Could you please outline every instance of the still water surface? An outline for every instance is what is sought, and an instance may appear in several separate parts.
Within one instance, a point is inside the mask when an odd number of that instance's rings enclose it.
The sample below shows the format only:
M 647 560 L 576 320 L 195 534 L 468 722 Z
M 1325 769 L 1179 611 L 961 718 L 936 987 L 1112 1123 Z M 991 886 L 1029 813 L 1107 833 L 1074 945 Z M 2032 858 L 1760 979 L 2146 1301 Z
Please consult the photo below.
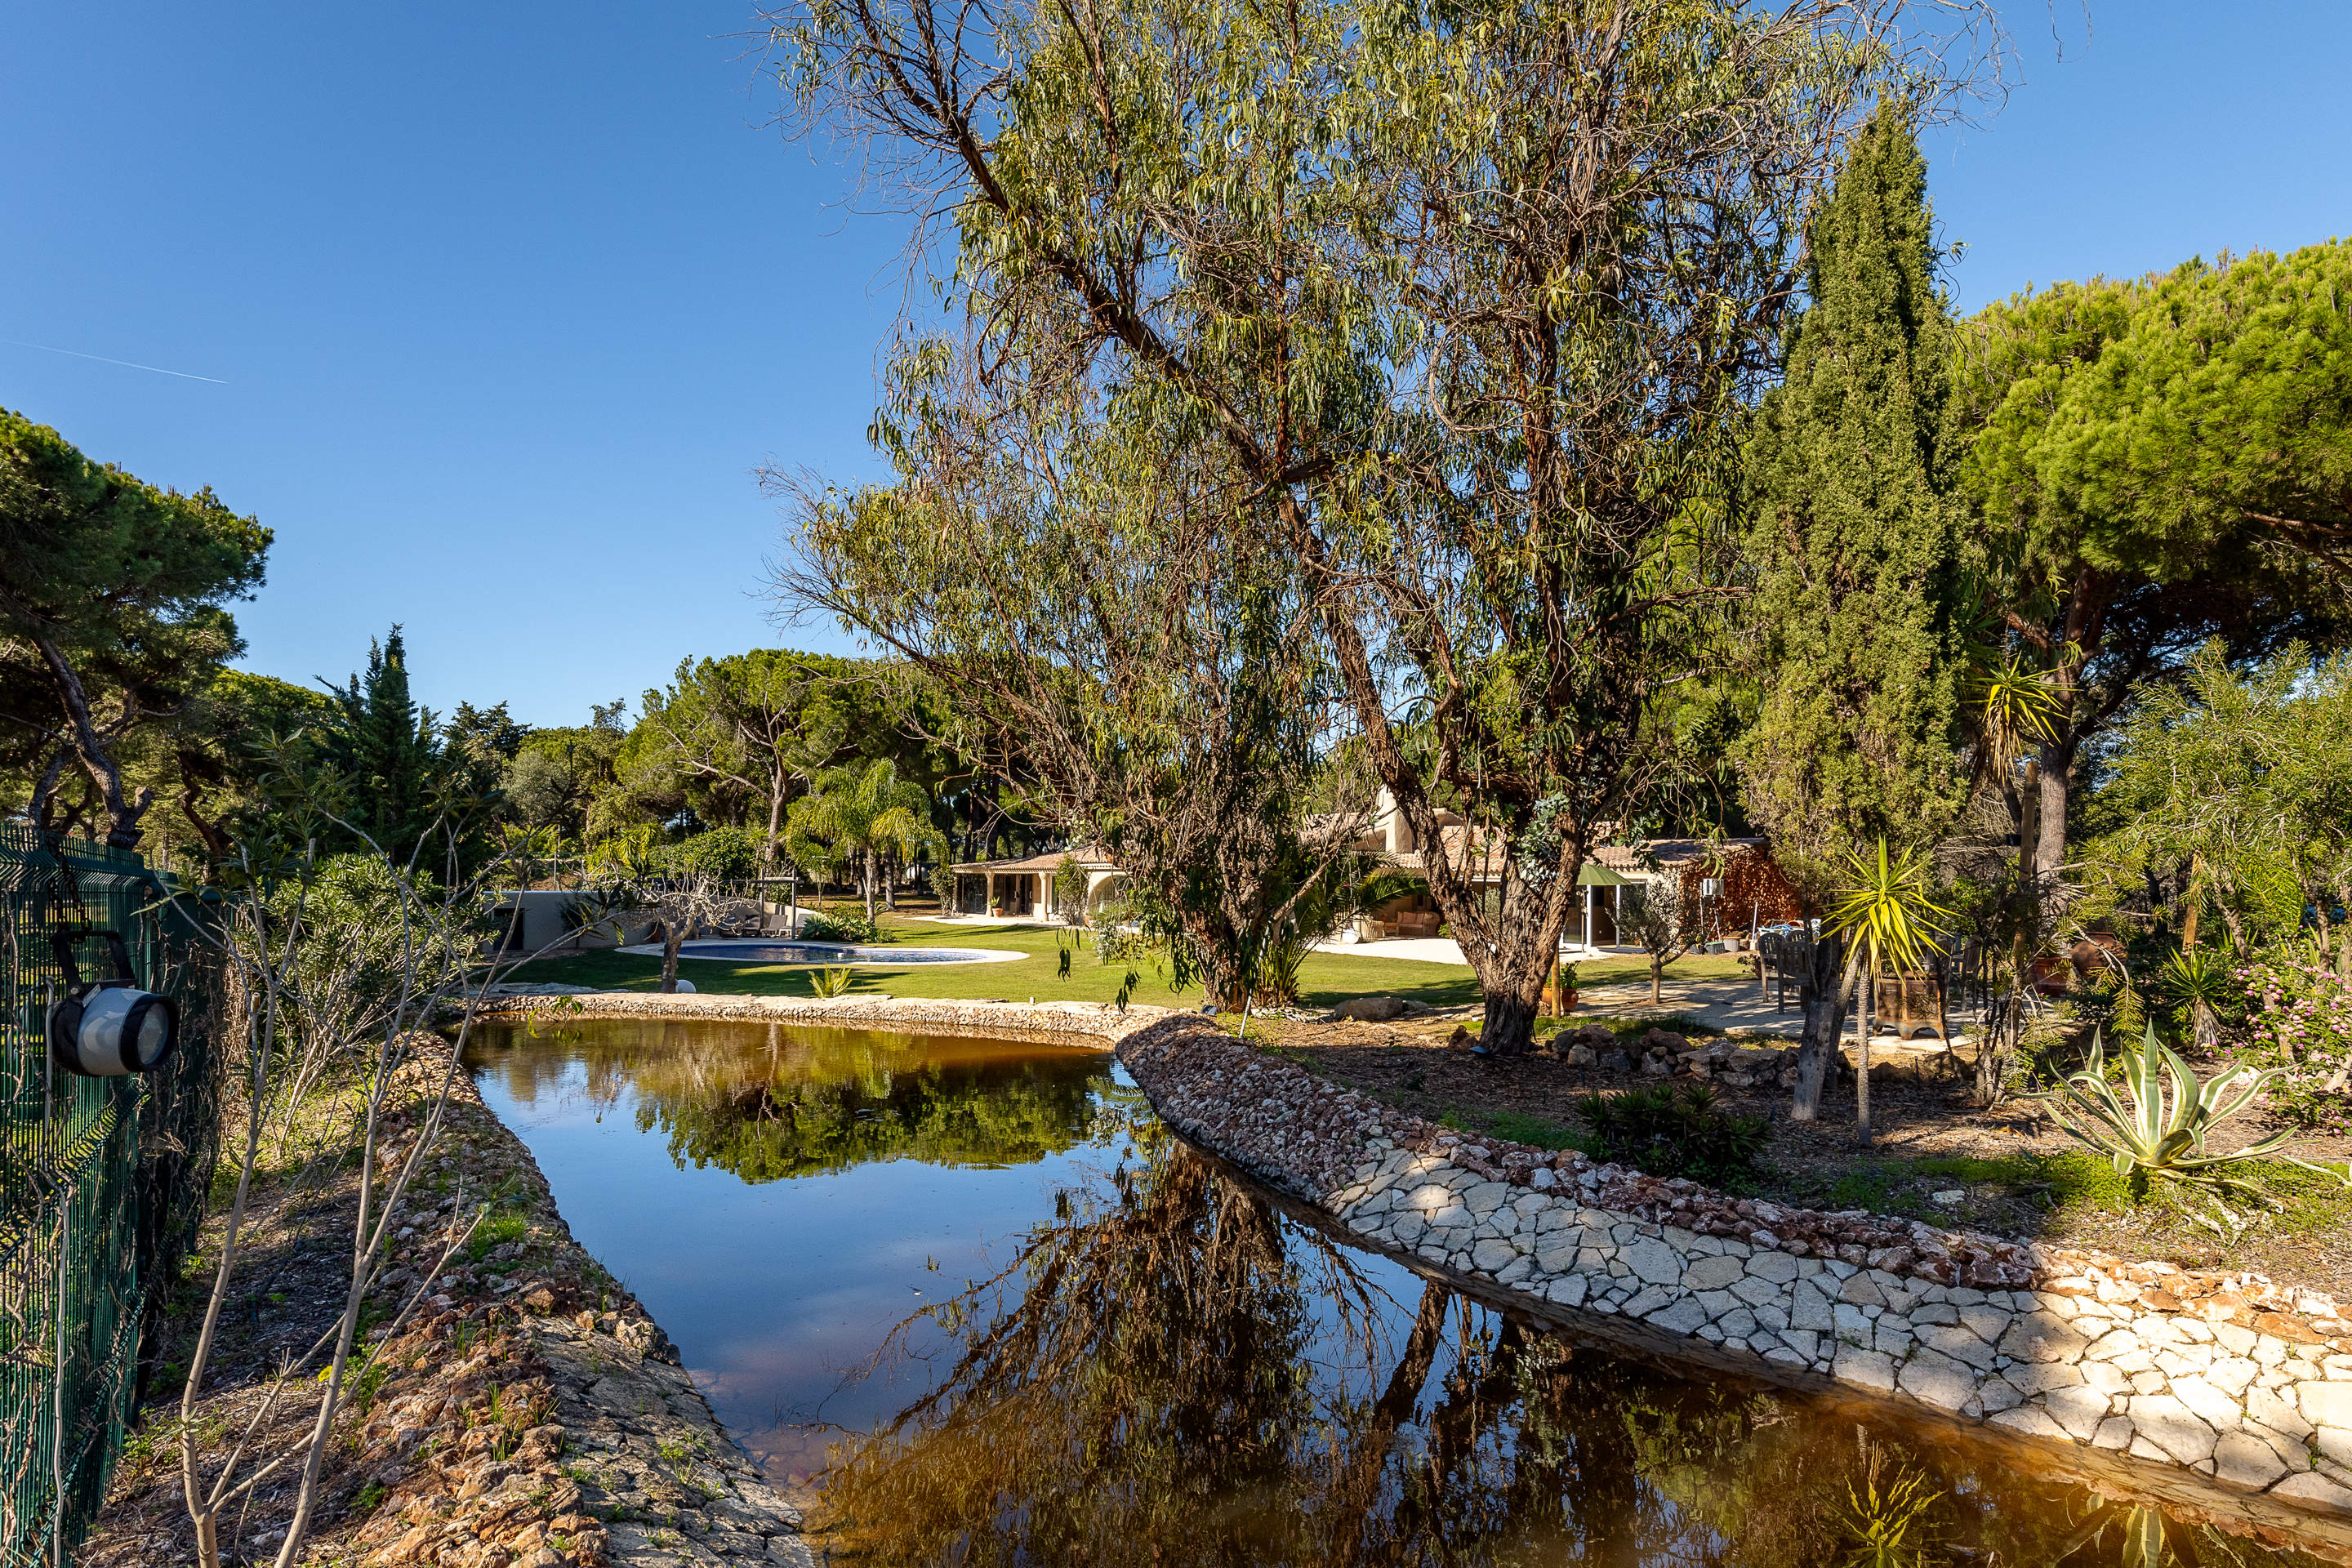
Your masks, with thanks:
M 2095 1496 L 2034 1473 L 2036 1456 L 1895 1421 L 1881 1407 L 1791 1395 L 1706 1373 L 1669 1369 L 1536 1331 L 1296 1221 L 1170 1137 L 1109 1056 L 1055 1047 L 732 1023 L 604 1020 L 485 1029 L 468 1055 L 485 1099 L 530 1146 L 578 1239 L 628 1285 L 668 1331 L 721 1419 L 777 1481 L 819 1491 L 835 1560 L 883 1563 L 1549 1563 L 1637 1568 L 1811 1568 L 1823 1564 L 2312 1564 L 2321 1560 Z

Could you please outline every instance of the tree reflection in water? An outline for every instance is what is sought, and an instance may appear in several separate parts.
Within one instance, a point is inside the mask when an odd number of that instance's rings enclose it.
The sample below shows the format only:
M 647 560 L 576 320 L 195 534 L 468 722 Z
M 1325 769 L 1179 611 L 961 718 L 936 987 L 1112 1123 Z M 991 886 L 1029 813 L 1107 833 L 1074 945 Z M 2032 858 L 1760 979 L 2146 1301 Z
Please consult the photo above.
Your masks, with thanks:
M 912 1159 L 946 1166 L 1024 1164 L 1095 1140 L 1102 1099 L 1116 1096 L 1108 1055 L 884 1032 L 754 1026 L 698 1021 L 598 1020 L 590 1027 L 485 1026 L 475 1058 L 521 1106 L 553 1092 L 581 1093 L 598 1107 L 613 1107 L 632 1094 L 638 1130 L 663 1134 L 676 1163 L 724 1169 L 752 1184 L 830 1173 L 887 1160 Z M 563 1046 L 562 1051 L 503 1049 L 527 1041 Z
M 1264 1197 L 1149 1126 L 1137 1127 L 1144 1163 L 1069 1195 L 1066 1219 L 1032 1234 L 1004 1272 L 902 1323 L 893 1342 L 945 1336 L 953 1364 L 935 1388 L 868 1441 L 837 1447 L 824 1499 L 835 1559 L 883 1563 L 1579 1564 L 1687 1568 L 1820 1568 L 1826 1564 L 2308 1564 L 2312 1559 L 2126 1509 L 1920 1436 L 1727 1378 L 1678 1376 L 1546 1334 L 1416 1279 L 1399 1300 L 1379 1283 L 1406 1277 L 1281 1215 Z

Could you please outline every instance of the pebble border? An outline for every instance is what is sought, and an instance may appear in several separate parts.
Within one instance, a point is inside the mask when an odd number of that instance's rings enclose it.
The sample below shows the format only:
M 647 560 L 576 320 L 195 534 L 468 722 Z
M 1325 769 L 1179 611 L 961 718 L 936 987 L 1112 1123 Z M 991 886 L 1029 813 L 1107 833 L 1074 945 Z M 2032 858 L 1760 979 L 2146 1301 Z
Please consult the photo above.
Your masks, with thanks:
M 1357 1238 L 1537 1316 L 1799 1384 L 1837 1385 L 2021 1436 L 2192 1472 L 2225 1492 L 2286 1504 L 2303 1517 L 2352 1524 L 2352 1328 L 2332 1299 L 2243 1273 L 2202 1273 L 1853 1211 L 1828 1213 L 1731 1197 L 1691 1182 L 1445 1130 L 1237 1042 L 1199 1016 L 1065 1003 L 1030 1005 L 869 997 L 837 1001 L 600 993 L 560 1003 L 584 1015 L 774 1019 L 850 1027 L 897 1027 L 1113 1047 L 1164 1121 L 1182 1136 L 1323 1214 Z M 543 995 L 494 1001 L 499 1012 L 548 1006 Z

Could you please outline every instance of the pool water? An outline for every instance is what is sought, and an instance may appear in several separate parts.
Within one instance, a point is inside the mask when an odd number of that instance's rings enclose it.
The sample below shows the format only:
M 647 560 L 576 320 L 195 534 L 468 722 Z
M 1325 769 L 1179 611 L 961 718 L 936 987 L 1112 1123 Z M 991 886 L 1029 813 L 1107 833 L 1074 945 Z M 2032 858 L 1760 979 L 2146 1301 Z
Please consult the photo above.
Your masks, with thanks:
M 831 1560 L 878 1563 L 1565 1564 L 1798 1568 L 1852 1563 L 1921 1565 L 2314 1564 L 2323 1560 L 2152 1509 L 2109 1502 L 2049 1474 L 2043 1456 L 1843 1397 L 1796 1395 L 1715 1373 L 1654 1363 L 1539 1331 L 1336 1239 L 1172 1139 L 1108 1055 L 1066 1048 L 740 1023 L 630 1020 L 485 1029 L 467 1058 L 487 1100 L 531 1148 L 575 1234 L 663 1323 L 724 1424 L 777 1481 L 811 1494 Z
M 712 942 L 687 942 L 678 949 L 682 957 L 733 960 L 739 962 L 799 964 L 898 965 L 978 963 L 1024 955 L 973 949 L 888 947 L 797 942 L 765 942 L 730 940 Z

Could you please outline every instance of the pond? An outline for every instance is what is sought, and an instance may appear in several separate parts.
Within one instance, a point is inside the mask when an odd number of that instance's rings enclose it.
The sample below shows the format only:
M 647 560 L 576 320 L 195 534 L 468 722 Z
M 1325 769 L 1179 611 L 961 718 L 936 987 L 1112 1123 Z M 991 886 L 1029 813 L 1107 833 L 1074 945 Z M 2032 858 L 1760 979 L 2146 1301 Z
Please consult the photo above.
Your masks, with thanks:
M 892 1563 L 1534 1563 L 1806 1568 L 1820 1564 L 2312 1564 L 2320 1560 L 2093 1494 L 2038 1472 L 2040 1458 L 1842 1397 L 1800 1395 L 1550 1335 L 1332 1238 L 1167 1134 L 1109 1055 L 1049 1047 L 738 1023 L 626 1020 L 487 1028 L 467 1055 L 485 1099 L 531 1149 L 577 1237 L 667 1328 L 719 1417 L 776 1481 L 812 1494 L 835 1561 Z

